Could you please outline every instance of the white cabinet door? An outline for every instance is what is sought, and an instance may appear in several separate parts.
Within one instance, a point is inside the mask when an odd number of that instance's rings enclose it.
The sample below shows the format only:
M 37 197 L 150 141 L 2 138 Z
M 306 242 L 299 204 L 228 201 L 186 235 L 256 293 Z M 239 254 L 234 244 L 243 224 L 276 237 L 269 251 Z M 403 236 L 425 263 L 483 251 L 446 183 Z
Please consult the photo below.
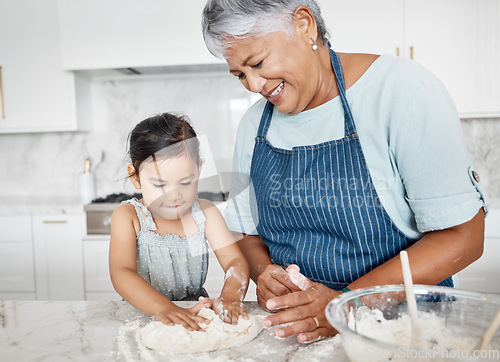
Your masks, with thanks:
M 33 244 L 31 241 L 23 242 L 18 241 L 16 242 L 0 242 L 0 291 L 5 292 L 33 292 L 35 289 L 35 285 L 33 269 Z
M 387 54 L 397 55 L 397 48 L 402 46 L 404 39 L 403 1 L 399 0 L 318 0 L 325 22 L 330 34 L 330 39 L 334 50 L 340 52 Z
M 427 68 L 432 72 L 444 83 L 454 100 L 461 115 L 470 115 L 500 113 L 500 100 L 493 99 L 490 87 L 498 85 L 500 79 L 494 80 L 494 69 L 490 63 L 494 58 L 494 39 L 496 35 L 490 32 L 488 28 L 488 22 L 496 19 L 490 19 L 489 8 L 495 4 L 489 1 L 465 0 L 405 0 L 405 55 L 413 48 L 413 59 Z M 500 59 L 496 59 L 496 68 Z
M 35 291 L 35 285 L 33 255 L 32 229 L 31 224 L 31 217 L 27 216 L 0 216 L 0 247 L 0 298 L 6 298 L 8 296 L 15 299 L 32 299 L 29 295 L 33 296 Z
M 58 0 L 58 6 L 62 46 L 63 68 L 72 70 L 85 69 L 136 67 L 213 63 L 220 62 L 209 53 L 204 44 L 201 28 L 201 13 L 206 0 L 177 1 L 173 0 L 71 0 Z
M 83 250 L 85 277 L 85 292 L 110 292 L 114 290 L 110 277 L 109 268 L 109 236 L 100 240 L 90 240 L 84 239 L 83 244 Z
M 77 130 L 78 126 L 76 120 L 76 111 L 74 91 L 74 75 L 61 69 L 60 45 L 58 28 L 57 11 L 55 0 L 0 0 L 0 59 L 4 118 L 0 117 L 0 133 L 10 133 Z
M 83 264 L 82 251 L 82 235 L 83 215 L 59 215 L 43 216 L 33 216 L 33 224 L 35 256 L 36 284 L 37 299 L 42 300 L 84 300 Z
M 85 300 L 122 300 L 121 296 L 115 292 L 114 288 L 111 282 L 109 270 L 109 248 L 110 236 L 104 236 L 97 237 L 85 237 L 83 240 L 84 277 L 85 281 Z
M 340 52 L 363 52 L 380 54 L 387 53 L 411 58 L 424 66 L 437 76 L 444 84 L 453 98 L 461 117 L 479 117 L 498 116 L 500 112 L 500 27 L 500 0 L 385 0 L 381 1 L 363 0 L 319 0 L 323 16 L 330 31 L 333 49 Z

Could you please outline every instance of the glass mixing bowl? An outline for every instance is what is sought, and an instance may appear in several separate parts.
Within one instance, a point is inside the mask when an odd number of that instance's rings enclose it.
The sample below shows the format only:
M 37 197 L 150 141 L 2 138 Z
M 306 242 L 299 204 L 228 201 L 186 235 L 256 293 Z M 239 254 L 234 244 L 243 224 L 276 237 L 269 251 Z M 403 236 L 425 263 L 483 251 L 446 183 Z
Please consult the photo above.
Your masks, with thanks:
M 339 295 L 326 306 L 325 314 L 330 324 L 340 333 L 345 351 L 351 361 L 398 361 L 402 360 L 423 361 L 500 361 L 500 330 L 495 334 L 490 344 L 483 350 L 477 349 L 483 334 L 500 308 L 500 296 L 483 294 L 446 287 L 421 285 L 414 285 L 414 291 L 417 302 L 418 318 L 422 337 L 412 342 L 411 324 L 405 299 L 404 285 L 386 285 L 355 290 Z M 360 306 L 359 299 L 365 304 Z

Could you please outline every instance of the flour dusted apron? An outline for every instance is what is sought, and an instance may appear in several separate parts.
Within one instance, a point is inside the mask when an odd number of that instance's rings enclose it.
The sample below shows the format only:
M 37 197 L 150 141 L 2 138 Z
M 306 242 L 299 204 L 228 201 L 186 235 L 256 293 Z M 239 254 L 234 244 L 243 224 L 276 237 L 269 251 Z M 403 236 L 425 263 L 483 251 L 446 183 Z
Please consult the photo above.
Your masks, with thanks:
M 318 144 L 295 147 L 291 150 L 275 148 L 266 139 L 273 112 L 273 105 L 268 101 L 262 114 L 255 144 L 250 174 L 257 203 L 251 206 L 259 235 L 268 246 L 272 262 L 284 266 L 296 263 L 304 275 L 310 279 L 337 290 L 341 289 L 398 254 L 417 241 L 407 237 L 395 225 L 381 204 L 372 181 L 363 153 L 350 108 L 347 102 L 343 71 L 337 54 L 330 48 L 330 56 L 344 112 L 345 134 L 343 138 Z M 448 278 L 438 285 L 453 286 L 452 279 Z

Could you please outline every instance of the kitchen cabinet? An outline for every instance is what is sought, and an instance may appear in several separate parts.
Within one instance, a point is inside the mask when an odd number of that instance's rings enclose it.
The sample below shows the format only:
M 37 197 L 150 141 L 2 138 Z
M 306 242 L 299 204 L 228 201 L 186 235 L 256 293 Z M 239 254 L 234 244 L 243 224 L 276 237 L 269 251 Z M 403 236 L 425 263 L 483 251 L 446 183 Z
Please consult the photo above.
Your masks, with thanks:
M 173 0 L 110 0 L 106 1 L 94 0 L 58 0 L 59 23 L 61 32 L 62 60 L 63 68 L 72 70 L 87 69 L 122 68 L 156 66 L 223 63 L 209 53 L 204 44 L 201 28 L 201 13 L 206 0 L 177 1 Z
M 497 279 L 500 275 L 500 265 L 498 261 L 500 260 L 500 208 L 495 209 L 491 209 L 485 221 L 485 238 L 483 255 L 479 259 L 457 274 L 458 280 L 457 288 L 483 292 L 500 293 L 500 284 Z
M 500 42 L 499 38 L 500 2 L 496 0 L 381 0 L 376 2 L 368 0 L 319 0 L 327 27 L 330 31 L 333 48 L 340 52 L 364 52 L 382 54 L 387 53 L 410 58 L 421 64 L 432 72 L 444 83 L 454 100 L 461 117 L 490 117 L 500 115 Z
M 0 59 L 1 75 L 0 94 L 4 102 L 0 101 L 0 133 L 12 133 L 58 131 L 71 131 L 89 128 L 89 119 L 77 117 L 76 92 L 82 82 L 72 73 L 61 69 L 60 45 L 56 4 L 55 0 L 0 0 Z
M 31 223 L 31 216 L 0 216 L 0 248 L 0 299 L 15 299 L 32 300 L 36 299 L 35 292 L 35 282 L 34 263 L 32 233 Z
M 84 300 L 84 289 L 82 244 L 83 226 L 84 218 L 80 215 L 32 215 L 36 281 L 36 295 L 38 300 Z
M 109 235 L 91 236 L 88 235 L 83 238 L 83 252 L 84 268 L 85 290 L 85 300 L 122 300 L 121 296 L 115 291 L 110 278 L 108 257 L 109 255 L 109 245 L 110 239 Z

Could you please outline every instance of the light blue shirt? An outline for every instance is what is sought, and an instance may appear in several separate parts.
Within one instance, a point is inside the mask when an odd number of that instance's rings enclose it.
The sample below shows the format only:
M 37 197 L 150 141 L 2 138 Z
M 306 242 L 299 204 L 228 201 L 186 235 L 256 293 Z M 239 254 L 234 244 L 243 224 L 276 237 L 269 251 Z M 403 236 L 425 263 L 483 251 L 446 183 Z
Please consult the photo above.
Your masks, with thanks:
M 473 164 L 464 143 L 459 117 L 452 99 L 443 85 L 434 75 L 413 61 L 389 55 L 381 55 L 370 67 L 357 82 L 347 90 L 347 99 L 351 109 L 361 144 L 372 179 L 381 202 L 394 223 L 409 238 L 419 239 L 423 232 L 448 228 L 469 221 L 483 207 L 487 207 L 487 197 L 481 184 L 475 181 Z M 289 149 L 297 146 L 312 145 L 344 137 L 344 118 L 341 98 L 337 97 L 322 105 L 295 115 L 282 114 L 274 110 L 267 138 L 274 147 Z M 250 206 L 250 172 L 255 138 L 266 101 L 262 99 L 255 103 L 244 115 L 238 129 L 233 160 L 233 179 L 228 204 L 224 214 L 230 230 L 251 234 L 257 234 Z

